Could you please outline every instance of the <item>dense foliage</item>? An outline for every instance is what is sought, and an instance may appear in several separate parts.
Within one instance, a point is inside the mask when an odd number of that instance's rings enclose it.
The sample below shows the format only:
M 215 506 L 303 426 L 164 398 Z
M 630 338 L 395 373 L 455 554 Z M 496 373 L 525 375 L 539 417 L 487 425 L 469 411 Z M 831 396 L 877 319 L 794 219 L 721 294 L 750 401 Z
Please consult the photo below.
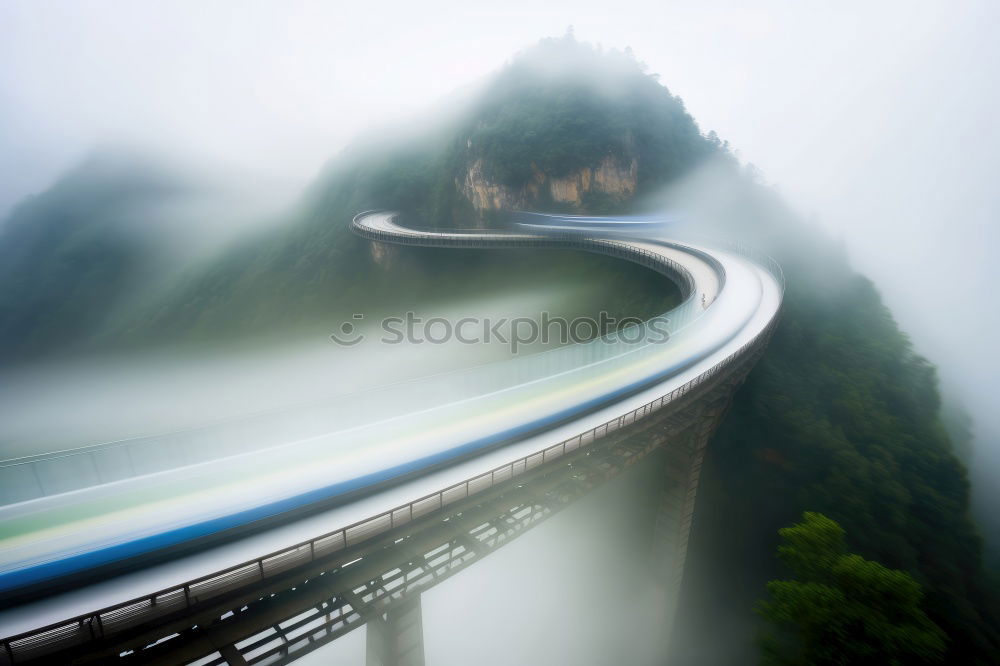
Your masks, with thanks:
M 782 263 L 788 284 L 782 318 L 766 354 L 748 378 L 712 443 L 695 522 L 692 589 L 702 620 L 747 610 L 767 580 L 777 574 L 772 534 L 805 511 L 821 511 L 845 527 L 858 554 L 911 574 L 925 589 L 927 614 L 949 635 L 948 662 L 989 665 L 1000 652 L 1000 614 L 997 610 L 997 593 L 982 565 L 982 544 L 970 517 L 968 480 L 942 424 L 935 371 L 898 328 L 870 281 L 852 272 L 841 249 L 793 215 L 765 188 L 736 179 L 719 183 L 718 193 L 740 224 L 728 226 L 727 232 L 770 250 Z M 717 643 L 716 661 L 749 660 L 749 651 Z M 701 558 L 711 562 L 711 573 L 698 569 Z
M 137 288 L 146 282 L 155 269 L 156 230 L 148 228 L 141 212 L 191 186 L 172 173 L 139 162 L 131 156 L 112 153 L 91 156 L 45 193 L 28 199 L 15 208 L 0 228 L 0 361 L 82 347 L 100 335 L 123 302 L 134 296 Z
M 616 316 L 651 316 L 665 310 L 677 295 L 671 281 L 627 262 L 566 252 L 539 253 L 520 251 L 470 253 L 416 248 L 380 248 L 384 255 L 376 257 L 370 244 L 349 231 L 350 218 L 361 210 L 384 207 L 404 211 L 418 223 L 471 224 L 472 209 L 453 187 L 459 121 L 451 119 L 429 127 L 423 136 L 364 138 L 333 160 L 283 223 L 247 237 L 208 262 L 194 262 L 165 289 L 157 283 L 158 230 L 147 224 L 150 210 L 182 188 L 174 175 L 133 156 L 97 154 L 55 184 L 53 188 L 21 205 L 3 225 L 0 260 L 0 365 L 89 350 L 167 344 L 230 344 L 240 340 L 296 334 L 324 336 L 329 327 L 354 311 L 404 311 L 417 303 L 432 307 L 431 301 L 473 297 L 502 285 L 530 289 L 530 280 L 553 282 L 595 279 L 594 307 Z
M 476 107 L 468 134 L 474 154 L 486 157 L 497 181 L 510 185 L 523 185 L 538 172 L 558 178 L 586 166 L 595 167 L 609 154 L 624 159 L 636 158 L 640 165 L 639 194 L 644 194 L 644 187 L 658 188 L 715 151 L 716 146 L 702 135 L 680 99 L 672 95 L 629 54 L 612 51 L 606 54 L 566 38 L 545 40 L 515 60 L 500 73 Z
M 945 650 L 945 635 L 927 616 L 921 608 L 923 594 L 919 584 L 909 575 L 847 552 L 844 531 L 837 523 L 818 513 L 806 512 L 801 523 L 779 530 L 782 542 L 777 555 L 795 576 L 793 580 L 775 580 L 768 583 L 769 599 L 758 606 L 758 612 L 774 626 L 762 639 L 764 663 L 776 666 L 902 666 L 920 664 L 941 663 Z

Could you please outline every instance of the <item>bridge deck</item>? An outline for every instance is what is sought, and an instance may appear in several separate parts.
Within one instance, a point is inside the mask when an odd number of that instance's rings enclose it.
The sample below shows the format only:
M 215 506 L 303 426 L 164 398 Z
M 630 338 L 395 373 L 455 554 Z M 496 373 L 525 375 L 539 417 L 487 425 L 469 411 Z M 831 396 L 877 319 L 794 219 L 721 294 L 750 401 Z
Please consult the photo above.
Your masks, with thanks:
M 162 564 L 0 613 L 0 635 L 10 635 L 155 589 L 165 588 L 245 560 L 248 554 L 268 552 L 381 512 L 535 452 L 597 426 L 699 380 L 764 333 L 780 306 L 782 284 L 763 266 L 733 252 L 703 249 L 724 269 L 724 280 L 712 269 L 706 275 L 706 262 L 697 254 L 653 241 L 633 242 L 634 247 L 683 263 L 693 276 L 695 293 L 705 293 L 710 307 L 698 319 L 697 326 L 676 333 L 670 351 L 687 361 L 661 380 L 579 414 L 572 419 L 499 448 L 482 450 L 476 457 L 429 473 L 373 495 L 308 517 Z M 10 564 L 20 544 L 4 541 L 0 554 Z M 56 541 L 36 540 L 30 544 L 40 553 L 66 535 L 55 535 Z M 571 400 L 580 400 L 581 393 L 570 395 Z M 384 457 L 387 452 L 378 450 L 377 456 Z M 440 440 L 440 431 L 431 436 Z M 383 230 L 383 217 L 377 229 Z

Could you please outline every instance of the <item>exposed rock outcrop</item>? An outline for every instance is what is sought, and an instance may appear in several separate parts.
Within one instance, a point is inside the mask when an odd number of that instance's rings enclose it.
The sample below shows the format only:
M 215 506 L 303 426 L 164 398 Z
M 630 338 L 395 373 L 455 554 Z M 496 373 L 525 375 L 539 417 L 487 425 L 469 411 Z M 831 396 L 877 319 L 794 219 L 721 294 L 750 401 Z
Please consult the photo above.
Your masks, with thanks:
M 634 157 L 623 159 L 608 154 L 596 167 L 585 167 L 562 177 L 551 177 L 533 166 L 533 176 L 521 187 L 508 186 L 491 178 L 489 166 L 481 157 L 471 161 L 462 179 L 455 182 L 477 212 L 497 210 L 528 209 L 550 202 L 570 205 L 585 211 L 587 194 L 601 194 L 622 202 L 629 198 L 636 192 L 638 169 L 638 160 Z
M 372 259 L 376 264 L 384 268 L 389 267 L 395 260 L 399 253 L 399 248 L 393 245 L 376 241 L 370 241 L 369 246 Z

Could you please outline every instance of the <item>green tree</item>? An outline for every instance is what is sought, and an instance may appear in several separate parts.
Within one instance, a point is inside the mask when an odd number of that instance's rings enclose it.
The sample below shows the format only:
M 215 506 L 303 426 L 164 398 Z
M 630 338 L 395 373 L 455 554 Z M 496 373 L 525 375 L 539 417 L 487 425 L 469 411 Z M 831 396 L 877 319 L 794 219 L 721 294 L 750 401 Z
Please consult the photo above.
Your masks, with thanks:
M 803 521 L 779 531 L 783 543 L 778 547 L 778 555 L 795 576 L 795 580 L 775 580 L 768 583 L 770 600 L 759 603 L 756 611 L 775 626 L 762 639 L 763 663 L 778 665 L 902 665 L 940 663 L 945 651 L 945 634 L 920 608 L 923 595 L 920 585 L 908 574 L 846 552 L 845 533 L 838 523 L 819 513 L 805 512 Z

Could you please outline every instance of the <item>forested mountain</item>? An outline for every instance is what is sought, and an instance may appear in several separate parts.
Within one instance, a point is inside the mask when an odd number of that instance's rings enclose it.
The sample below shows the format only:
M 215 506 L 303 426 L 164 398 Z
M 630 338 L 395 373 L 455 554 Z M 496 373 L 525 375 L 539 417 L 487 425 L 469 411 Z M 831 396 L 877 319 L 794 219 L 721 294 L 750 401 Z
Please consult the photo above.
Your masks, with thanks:
M 418 283 L 422 270 L 448 271 L 459 277 L 469 267 L 454 253 L 403 256 L 350 235 L 347 223 L 356 212 L 368 208 L 397 208 L 425 225 L 490 225 L 503 209 L 528 208 L 619 213 L 662 204 L 661 189 L 687 180 L 711 162 L 710 204 L 701 211 L 705 225 L 776 255 L 786 271 L 788 290 L 781 323 L 764 358 L 738 393 L 732 409 L 710 447 L 689 562 L 697 593 L 688 595 L 677 653 L 700 663 L 753 662 L 752 630 L 707 642 L 705 631 L 725 617 L 724 626 L 753 627 L 753 603 L 780 568 L 773 555 L 778 529 L 810 510 L 824 513 L 845 528 L 850 551 L 908 573 L 925 588 L 927 616 L 947 633 L 947 663 L 988 665 L 1000 652 L 1000 625 L 996 593 L 982 564 L 980 539 L 970 517 L 967 476 L 942 425 L 934 368 L 915 354 L 870 281 L 852 271 L 842 251 L 823 234 L 795 217 L 771 191 L 752 180 L 713 133 L 703 134 L 680 102 L 628 53 L 606 53 L 570 39 L 547 40 L 519 55 L 462 109 L 413 138 L 360 140 L 332 161 L 285 225 L 249 239 L 189 275 L 172 294 L 138 310 L 112 337 L 133 342 L 152 338 L 224 335 L 306 317 L 315 310 L 347 307 L 405 274 Z M 68 259 L 42 272 L 67 285 L 66 295 L 29 301 L 46 307 L 26 312 L 16 309 L 30 300 L 8 287 L 22 284 L 36 256 L 65 256 L 40 247 L 73 242 L 77 232 L 39 224 L 37 242 L 19 228 L 28 215 L 44 217 L 43 201 L 24 205 L 7 225 L 4 244 L 17 232 L 18 263 L 2 267 L 4 332 L 17 325 L 41 331 L 31 344 L 47 344 L 63 335 L 55 315 L 77 303 L 110 302 L 141 255 L 124 241 L 86 246 L 108 260 L 83 265 Z M 79 265 L 100 266 L 104 273 L 73 281 Z
M 851 271 L 840 246 L 790 213 L 774 192 L 745 178 L 715 180 L 718 196 L 708 214 L 728 235 L 768 249 L 781 262 L 788 283 L 781 321 L 768 349 L 743 386 L 709 448 L 696 515 L 685 594 L 686 612 L 678 632 L 678 658 L 717 663 L 745 663 L 754 652 L 752 630 L 737 618 L 761 596 L 766 579 L 784 573 L 772 555 L 778 529 L 808 511 L 823 512 L 845 527 L 851 551 L 911 574 L 925 588 L 925 611 L 948 634 L 946 663 L 991 664 L 1000 652 L 1000 630 L 997 587 L 982 561 L 982 543 L 970 516 L 968 477 L 943 426 L 935 368 L 916 353 L 868 279 Z M 746 631 L 731 642 L 704 642 L 705 630 L 712 622 Z
M 459 269 L 467 259 L 454 253 L 413 252 L 369 245 L 351 234 L 347 224 L 357 211 L 372 208 L 400 209 L 420 223 L 465 226 L 490 223 L 500 211 L 515 208 L 590 210 L 620 210 L 707 156 L 720 153 L 719 141 L 703 137 L 681 102 L 642 70 L 632 56 L 618 53 L 603 54 L 575 43 L 550 40 L 516 58 L 478 95 L 416 133 L 365 136 L 333 159 L 283 225 L 244 240 L 208 265 L 196 267 L 171 294 L 144 305 L 107 337 L 129 344 L 193 337 L 222 339 L 250 331 L 265 331 L 350 310 L 380 294 L 418 288 L 422 274 Z M 613 269 L 609 279 L 644 280 L 630 266 Z
M 0 229 L 0 358 L 6 359 L 85 345 L 101 332 L 111 316 L 150 278 L 160 255 L 156 246 L 165 230 L 149 223 L 149 209 L 193 188 L 192 184 L 171 171 L 153 165 L 130 152 L 102 151 L 87 158 L 45 193 L 28 199 L 15 208 Z
M 605 54 L 567 40 L 547 40 L 516 58 L 475 98 L 416 135 L 364 137 L 333 160 L 310 189 L 290 224 L 268 236 L 250 239 L 191 280 L 133 333 L 137 336 L 166 332 L 179 335 L 193 328 L 215 331 L 264 327 L 274 320 L 303 317 L 310 311 L 333 308 L 368 298 L 383 285 L 412 283 L 415 265 L 408 265 L 409 277 L 401 281 L 394 269 L 391 249 L 370 246 L 349 233 L 348 222 L 357 211 L 374 208 L 397 209 L 424 225 L 466 226 L 488 224 L 503 211 L 521 208 L 600 211 L 629 209 L 637 197 L 651 193 L 709 155 L 724 153 L 717 139 L 704 137 L 681 103 L 626 54 Z M 440 252 L 429 265 L 458 267 L 466 258 Z

